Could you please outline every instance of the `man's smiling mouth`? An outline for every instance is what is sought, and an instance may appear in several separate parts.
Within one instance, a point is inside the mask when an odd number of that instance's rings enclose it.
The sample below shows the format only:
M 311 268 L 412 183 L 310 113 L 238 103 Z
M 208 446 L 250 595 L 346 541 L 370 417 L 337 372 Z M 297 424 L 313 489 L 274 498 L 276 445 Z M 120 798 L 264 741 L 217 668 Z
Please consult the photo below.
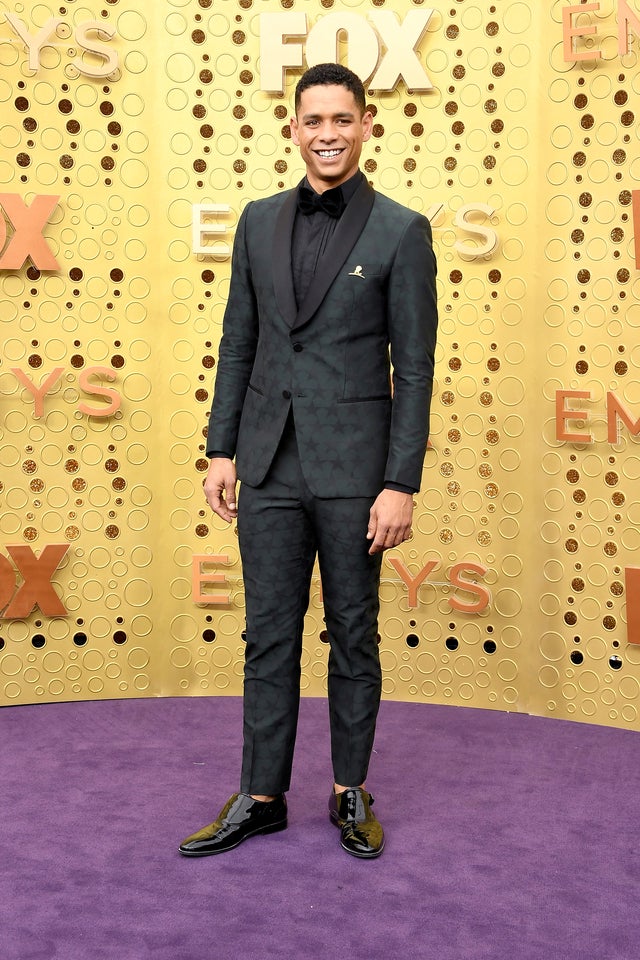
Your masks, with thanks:
M 338 155 L 343 152 L 344 148 L 339 149 L 323 150 L 319 150 L 315 151 L 317 155 L 324 159 L 330 159 Z

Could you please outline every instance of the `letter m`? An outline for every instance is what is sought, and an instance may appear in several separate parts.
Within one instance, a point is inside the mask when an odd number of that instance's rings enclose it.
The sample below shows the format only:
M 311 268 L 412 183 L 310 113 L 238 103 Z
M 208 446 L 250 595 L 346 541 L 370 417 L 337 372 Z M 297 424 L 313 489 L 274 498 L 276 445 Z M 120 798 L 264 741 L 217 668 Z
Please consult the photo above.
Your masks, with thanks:
M 618 432 L 618 418 L 624 423 L 634 437 L 640 433 L 640 417 L 634 421 L 630 413 L 612 391 L 607 391 L 607 421 L 608 429 L 607 436 L 608 442 L 613 444 L 618 443 L 619 439 Z

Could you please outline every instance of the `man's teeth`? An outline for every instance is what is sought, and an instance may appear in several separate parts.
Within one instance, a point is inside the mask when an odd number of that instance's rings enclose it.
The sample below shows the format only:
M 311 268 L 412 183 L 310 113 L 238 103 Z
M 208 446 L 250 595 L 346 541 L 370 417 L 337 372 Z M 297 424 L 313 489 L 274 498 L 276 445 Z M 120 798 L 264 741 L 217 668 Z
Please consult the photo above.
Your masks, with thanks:
M 333 149 L 335 150 L 330 150 L 318 151 L 319 156 L 323 158 L 331 158 L 338 155 L 342 151 L 338 149 Z

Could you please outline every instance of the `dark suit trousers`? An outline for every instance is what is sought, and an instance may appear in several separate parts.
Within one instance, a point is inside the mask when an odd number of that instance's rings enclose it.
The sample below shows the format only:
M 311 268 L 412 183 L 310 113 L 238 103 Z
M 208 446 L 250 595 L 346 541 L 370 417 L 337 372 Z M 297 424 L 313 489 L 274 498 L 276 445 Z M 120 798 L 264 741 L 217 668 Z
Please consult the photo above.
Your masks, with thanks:
M 313 496 L 304 482 L 291 417 L 266 480 L 258 488 L 241 484 L 238 512 L 238 530 L 243 569 L 247 622 L 244 693 L 244 740 L 241 790 L 246 793 L 272 795 L 289 789 L 299 706 L 303 620 L 308 606 L 310 583 L 316 552 L 319 560 L 327 630 L 329 639 L 328 689 L 333 771 L 336 782 L 354 787 L 364 782 L 372 749 L 381 690 L 381 676 L 377 636 L 378 600 L 381 554 L 369 557 L 366 531 L 373 498 L 324 499 Z

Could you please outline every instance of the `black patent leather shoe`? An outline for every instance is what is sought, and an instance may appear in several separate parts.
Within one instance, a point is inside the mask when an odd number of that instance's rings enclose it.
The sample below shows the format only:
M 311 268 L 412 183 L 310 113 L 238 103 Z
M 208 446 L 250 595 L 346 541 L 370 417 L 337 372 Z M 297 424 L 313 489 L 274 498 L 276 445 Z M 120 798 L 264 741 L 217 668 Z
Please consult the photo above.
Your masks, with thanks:
M 376 858 L 383 852 L 385 842 L 383 828 L 370 809 L 374 801 L 372 796 L 361 788 L 353 788 L 336 795 L 333 791 L 329 800 L 329 810 L 331 821 L 341 829 L 341 846 L 351 855 L 362 858 Z
M 246 794 L 239 793 L 232 796 L 215 821 L 187 838 L 180 844 L 179 852 L 185 856 L 196 857 L 214 855 L 234 848 L 251 836 L 271 833 L 283 830 L 287 827 L 287 807 L 285 795 L 281 794 L 271 801 L 258 801 Z

